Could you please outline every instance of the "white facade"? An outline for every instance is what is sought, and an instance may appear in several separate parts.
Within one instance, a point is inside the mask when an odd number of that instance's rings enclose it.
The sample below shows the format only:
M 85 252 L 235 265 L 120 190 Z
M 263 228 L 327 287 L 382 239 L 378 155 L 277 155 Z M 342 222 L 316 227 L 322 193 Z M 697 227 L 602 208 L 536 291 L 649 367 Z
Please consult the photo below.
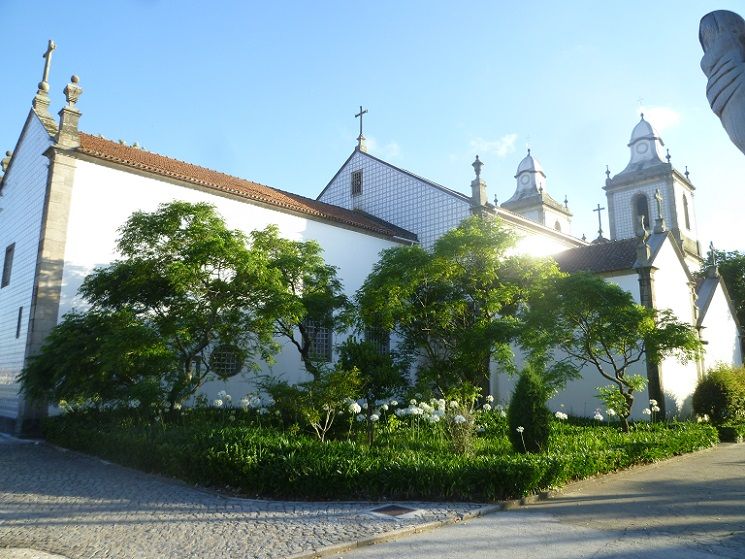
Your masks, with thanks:
M 47 186 L 47 174 L 48 160 L 43 154 L 51 144 L 50 136 L 33 112 L 27 120 L 25 127 L 3 180 L 0 204 L 0 259 L 4 258 L 8 246 L 15 244 L 9 285 L 0 289 L 0 416 L 15 417 L 18 407 L 18 386 L 16 379 L 24 364 L 32 297 Z

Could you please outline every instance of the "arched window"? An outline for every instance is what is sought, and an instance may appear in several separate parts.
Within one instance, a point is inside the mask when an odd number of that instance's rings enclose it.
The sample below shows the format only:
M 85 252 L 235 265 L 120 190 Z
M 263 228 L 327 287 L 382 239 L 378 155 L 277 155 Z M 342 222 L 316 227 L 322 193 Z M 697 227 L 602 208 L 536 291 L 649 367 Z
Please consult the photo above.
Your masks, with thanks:
M 633 218 L 634 230 L 638 235 L 641 231 L 641 219 L 643 216 L 644 222 L 644 226 L 648 231 L 651 227 L 649 216 L 649 209 L 647 195 L 640 193 L 633 198 L 632 206 L 633 204 Z
M 684 213 L 685 223 L 686 229 L 690 230 L 691 228 L 690 224 L 689 209 L 688 201 L 686 196 L 684 193 L 683 198 L 683 203 Z
M 556 220 L 554 225 L 554 229 L 560 232 L 561 232 L 561 225 L 559 221 L 557 220 Z

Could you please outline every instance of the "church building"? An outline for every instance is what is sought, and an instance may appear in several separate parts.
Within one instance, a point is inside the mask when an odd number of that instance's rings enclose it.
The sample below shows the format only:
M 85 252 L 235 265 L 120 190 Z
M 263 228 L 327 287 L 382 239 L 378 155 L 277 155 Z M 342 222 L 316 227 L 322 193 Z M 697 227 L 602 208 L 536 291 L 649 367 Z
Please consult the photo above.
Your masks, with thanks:
M 630 292 L 638 303 L 672 311 L 698 328 L 707 351 L 701 360 L 683 365 L 674 360 L 640 365 L 650 381 L 649 393 L 667 403 L 668 414 L 690 414 L 690 397 L 701 374 L 717 362 L 741 364 L 739 328 L 724 285 L 714 268 L 696 276 L 703 262 L 694 211 L 694 185 L 663 156 L 663 141 L 644 117 L 634 128 L 628 146 L 631 152 L 628 167 L 605 182 L 611 238 L 599 237 L 592 242 L 572 236 L 570 208 L 549 195 L 545 171 L 531 152 L 517 165 L 514 194 L 501 204 L 489 202 L 478 155 L 473 163 L 475 177 L 467 194 L 415 175 L 368 153 L 361 130 L 353 151 L 315 200 L 207 169 L 79 130 L 81 86 L 74 75 L 65 89 L 67 103 L 54 119 L 49 112 L 49 68 L 54 45 L 50 40 L 43 77 L 15 147 L 3 160 L 0 187 L 0 255 L 4 254 L 0 301 L 0 429 L 21 431 L 25 421 L 46 411 L 36 410 L 18 394 L 17 375 L 65 313 L 85 306 L 76 293 L 84 277 L 95 268 L 113 261 L 117 230 L 134 211 L 154 211 L 160 204 L 175 200 L 212 203 L 230 227 L 247 231 L 275 224 L 283 236 L 295 240 L 316 240 L 323 248 L 326 261 L 337 268 L 347 294 L 354 295 L 384 249 L 415 243 L 430 249 L 438 238 L 474 212 L 499 218 L 519 235 L 518 251 L 535 256 L 553 256 L 565 272 L 588 270 L 599 274 Z M 601 382 L 596 373 L 589 373 L 555 398 L 569 413 L 590 415 L 598 405 L 595 387 Z M 302 363 L 294 348 L 285 347 L 267 372 L 292 382 L 304 379 Z M 512 380 L 494 367 L 491 391 L 502 403 L 508 401 Z M 331 360 L 337 340 L 319 329 L 315 342 Z M 227 390 L 241 396 L 250 385 L 235 379 Z M 210 394 L 226 387 L 215 383 L 205 389 Z

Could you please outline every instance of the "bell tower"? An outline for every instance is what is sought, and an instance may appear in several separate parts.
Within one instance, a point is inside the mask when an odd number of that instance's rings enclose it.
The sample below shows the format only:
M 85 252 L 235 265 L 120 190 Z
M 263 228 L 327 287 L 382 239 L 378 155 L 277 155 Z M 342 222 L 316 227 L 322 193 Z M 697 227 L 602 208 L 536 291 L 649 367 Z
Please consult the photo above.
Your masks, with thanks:
M 699 269 L 702 259 L 694 208 L 695 187 L 690 180 L 688 171 L 681 173 L 671 165 L 669 152 L 664 151 L 664 142 L 652 125 L 642 115 L 639 122 L 633 129 L 629 143 L 630 159 L 625 169 L 611 178 L 609 170 L 604 188 L 607 197 L 611 240 L 620 240 L 639 236 L 642 221 L 646 230 L 658 233 L 670 231 L 683 249 L 688 263 L 692 270 Z

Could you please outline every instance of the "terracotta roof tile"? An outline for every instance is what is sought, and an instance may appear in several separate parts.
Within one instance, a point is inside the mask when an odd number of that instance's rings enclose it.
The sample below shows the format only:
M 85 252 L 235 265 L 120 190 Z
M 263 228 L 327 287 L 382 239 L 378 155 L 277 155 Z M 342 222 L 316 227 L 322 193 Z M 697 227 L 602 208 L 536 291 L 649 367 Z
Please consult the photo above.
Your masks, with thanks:
M 222 192 L 228 193 L 284 210 L 299 213 L 353 227 L 388 237 L 399 237 L 411 240 L 418 239 L 415 234 L 381 220 L 372 218 L 364 214 L 280 190 L 261 184 L 222 173 L 209 169 L 92 135 L 81 133 L 79 152 L 103 160 Z
M 636 261 L 636 248 L 639 241 L 635 238 L 625 240 L 594 244 L 570 249 L 553 256 L 562 271 L 570 273 L 581 271 L 585 271 L 597 273 L 605 273 L 629 269 L 633 267 Z

